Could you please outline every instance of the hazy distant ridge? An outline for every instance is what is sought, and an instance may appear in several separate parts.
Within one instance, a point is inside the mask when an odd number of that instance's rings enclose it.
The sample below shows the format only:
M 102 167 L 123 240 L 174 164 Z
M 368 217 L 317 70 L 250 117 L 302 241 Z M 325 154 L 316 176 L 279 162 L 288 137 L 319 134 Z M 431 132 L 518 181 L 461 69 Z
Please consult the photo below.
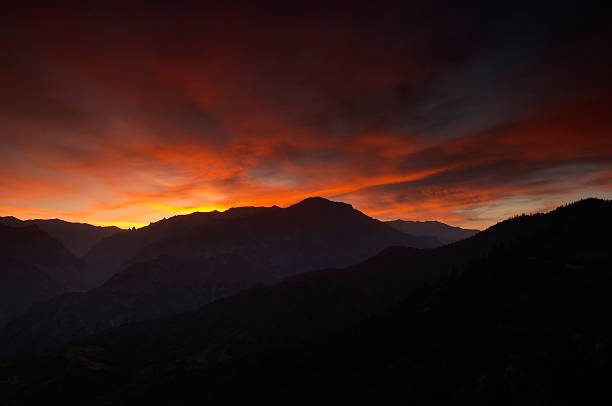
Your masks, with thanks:
M 3 224 L 14 227 L 23 227 L 35 225 L 52 237 L 58 240 L 69 250 L 78 257 L 82 257 L 96 244 L 103 238 L 122 232 L 123 230 L 114 226 L 96 226 L 84 223 L 75 223 L 69 222 L 59 219 L 43 219 L 21 220 L 11 216 L 0 217 L 0 224 Z
M 479 230 L 471 229 L 465 229 L 448 225 L 437 221 L 409 221 L 399 219 L 391 221 L 385 223 L 400 231 L 413 235 L 436 237 L 443 243 L 447 244 L 468 238 L 479 232 Z

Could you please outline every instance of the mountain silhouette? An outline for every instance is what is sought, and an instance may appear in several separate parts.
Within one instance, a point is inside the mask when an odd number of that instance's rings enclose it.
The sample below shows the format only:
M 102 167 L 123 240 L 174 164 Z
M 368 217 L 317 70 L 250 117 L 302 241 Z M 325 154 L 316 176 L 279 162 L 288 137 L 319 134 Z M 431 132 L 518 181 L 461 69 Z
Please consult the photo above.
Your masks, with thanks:
M 599 394 L 608 387 L 600 375 L 610 364 L 611 329 L 608 322 L 611 311 L 609 230 L 612 225 L 612 202 L 589 199 L 546 213 L 508 219 L 466 240 L 432 250 L 393 247 L 353 267 L 304 273 L 270 286 L 255 287 L 175 317 L 122 326 L 76 342 L 56 352 L 32 358 L 6 360 L 0 369 L 1 401 L 51 399 L 77 403 L 85 397 L 96 404 L 146 401 L 150 403 L 260 399 L 279 402 L 296 393 L 303 393 L 295 403 L 310 404 L 321 398 L 332 404 L 342 398 L 351 401 L 390 400 L 399 394 L 415 400 L 452 401 L 474 399 L 478 404 L 549 403 L 558 397 L 576 400 L 586 392 Z M 556 362 L 568 362 L 563 372 L 550 373 Z M 575 378 L 581 389 L 561 384 Z M 54 389 L 70 384 L 76 389 L 68 392 Z
M 612 252 L 609 248 L 609 230 L 612 225 L 612 202 L 586 200 L 557 210 L 545 216 L 522 216 L 506 224 L 524 229 L 526 233 L 493 248 L 484 256 L 470 262 L 459 272 L 450 274 L 438 282 L 418 289 L 390 310 L 356 324 L 331 336 L 327 335 L 312 343 L 294 342 L 290 348 L 280 346 L 255 356 L 249 351 L 237 361 L 218 368 L 202 369 L 193 373 L 176 372 L 139 399 L 190 401 L 224 401 L 230 403 L 258 399 L 277 405 L 299 393 L 298 404 L 371 404 L 390 403 L 397 400 L 438 404 L 595 404 L 611 396 L 607 372 L 612 364 L 612 297 L 608 294 L 612 281 Z M 215 383 L 196 387 L 195 382 L 208 382 L 214 377 Z M 229 391 L 233 387 L 241 387 L 240 393 Z
M 2 332 L 8 346 L 18 352 L 22 350 L 32 351 L 59 344 L 106 329 L 128 323 L 172 315 L 196 308 L 217 299 L 225 297 L 257 284 L 272 281 L 272 275 L 263 270 L 257 269 L 244 259 L 234 254 L 224 254 L 216 257 L 178 257 L 164 256 L 154 260 L 134 264 L 114 276 L 103 285 L 88 292 L 67 293 L 31 307 L 24 315 L 9 323 Z
M 60 242 L 77 257 L 82 257 L 97 243 L 104 238 L 124 231 L 117 227 L 111 226 L 101 227 L 83 223 L 73 223 L 58 219 L 45 219 L 21 220 L 11 216 L 0 217 L 0 224 L 16 227 L 22 227 L 36 225 L 43 231 Z
M 317 197 L 306 199 L 288 208 L 270 207 L 251 207 L 233 208 L 221 213 L 216 211 L 179 216 L 157 222 L 140 229 L 107 237 L 94 246 L 84 259 L 92 268 L 92 272 L 100 283 L 132 263 L 156 258 L 160 255 L 191 256 L 214 256 L 227 253 L 239 254 L 257 267 L 269 270 L 279 277 L 327 267 L 343 267 L 365 260 L 389 246 L 398 245 L 420 248 L 434 247 L 442 244 L 434 237 L 415 237 L 395 230 L 381 222 L 367 216 L 349 205 Z
M 62 292 L 81 289 L 85 283 L 86 276 L 84 264 L 75 257 L 58 241 L 39 229 L 38 226 L 12 227 L 0 224 L 0 277 L 2 281 L 0 285 L 1 308 L 0 313 L 0 323 L 22 312 L 29 305 L 37 301 L 49 298 Z
M 612 365 L 612 297 L 608 294 L 612 281 L 612 252 L 609 248 L 609 230 L 612 225 L 612 203 L 590 199 L 557 210 L 544 216 L 522 216 L 508 223 L 526 230 L 518 238 L 499 245 L 478 260 L 470 261 L 461 272 L 451 274 L 437 283 L 418 289 L 390 310 L 311 345 L 296 343 L 289 349 L 276 349 L 254 357 L 247 356 L 225 368 L 202 369 L 194 374 L 177 374 L 150 392 L 176 399 L 236 402 L 262 398 L 275 405 L 299 392 L 299 404 L 323 403 L 380 404 L 398 400 L 439 404 L 596 404 L 611 396 L 607 372 Z M 213 377 L 220 383 L 194 388 L 194 381 L 205 381 Z M 241 393 L 228 394 L 231 387 L 241 387 Z
M 411 235 L 428 236 L 435 237 L 444 244 L 452 243 L 472 236 L 479 232 L 479 230 L 471 229 L 464 229 L 452 226 L 436 221 L 408 221 L 397 219 L 399 220 L 387 221 L 386 224 L 398 230 Z
M 204 304 L 258 283 L 269 283 L 282 277 L 286 273 L 299 273 L 316 266 L 345 265 L 377 252 L 392 244 L 440 244 L 433 238 L 417 239 L 394 230 L 354 209 L 350 205 L 319 198 L 309 198 L 287 209 L 246 207 L 231 209 L 223 213 L 214 212 L 175 217 L 152 225 L 142 230 L 120 233 L 103 241 L 102 245 L 116 248 L 116 252 L 129 254 L 140 245 L 163 237 L 171 241 L 148 246 L 148 256 L 142 248 L 138 262 L 131 262 L 127 269 L 116 274 L 100 287 L 85 293 L 69 293 L 34 307 L 4 328 L 3 335 L 6 344 L 1 352 L 33 351 L 55 345 L 126 323 L 175 314 Z M 221 265 L 213 258 L 240 258 L 245 265 L 239 273 L 237 264 L 231 267 Z M 221 287 L 213 298 L 207 292 L 217 285 Z M 159 281 L 154 292 L 148 291 L 152 280 Z M 107 252 L 105 258 L 117 259 Z M 210 280 L 210 274 L 214 271 L 216 279 Z M 222 254 L 230 250 L 240 254 Z M 207 271 L 199 271 L 203 266 Z

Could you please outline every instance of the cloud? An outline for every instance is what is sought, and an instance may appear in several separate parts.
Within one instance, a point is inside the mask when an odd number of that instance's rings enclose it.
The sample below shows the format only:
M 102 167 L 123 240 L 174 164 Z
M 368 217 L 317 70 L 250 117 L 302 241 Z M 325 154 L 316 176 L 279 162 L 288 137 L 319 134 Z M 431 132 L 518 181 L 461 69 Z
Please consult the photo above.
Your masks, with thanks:
M 571 9 L 539 10 L 502 9 L 485 5 L 457 10 L 438 4 L 416 7 L 358 7 L 349 15 L 344 9 L 306 10 L 244 8 L 174 9 L 162 5 L 116 8 L 113 4 L 100 8 L 9 10 L 0 33 L 10 40 L 0 60 L 2 93 L 0 97 L 0 203 L 5 213 L 27 217 L 48 215 L 101 223 L 144 224 L 175 213 L 205 207 L 225 208 L 240 205 L 285 205 L 314 194 L 345 200 L 370 214 L 384 218 L 438 219 L 481 228 L 522 207 L 546 208 L 550 203 L 588 194 L 609 196 L 612 158 L 612 122 L 608 110 L 611 86 L 606 67 L 605 27 L 600 17 Z

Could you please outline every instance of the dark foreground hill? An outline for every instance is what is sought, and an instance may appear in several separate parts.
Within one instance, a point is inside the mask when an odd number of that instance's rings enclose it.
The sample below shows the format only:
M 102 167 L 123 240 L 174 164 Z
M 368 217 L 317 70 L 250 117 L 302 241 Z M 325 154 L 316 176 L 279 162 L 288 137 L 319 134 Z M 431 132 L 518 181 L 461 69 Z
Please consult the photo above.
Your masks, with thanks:
M 92 266 L 100 283 L 133 262 L 156 258 L 160 255 L 197 256 L 213 256 L 228 253 L 240 255 L 258 267 L 268 269 L 280 277 L 327 267 L 343 267 L 365 260 L 389 246 L 398 245 L 422 248 L 438 246 L 440 242 L 435 237 L 418 237 L 407 235 L 363 214 L 348 204 L 330 201 L 322 198 L 310 198 L 287 208 L 271 207 L 246 207 L 230 209 L 224 212 L 207 212 L 175 217 L 155 223 L 141 229 L 108 237 L 95 246 L 84 259 Z
M 399 397 L 407 402 L 494 404 L 573 404 L 611 398 L 606 379 L 612 355 L 611 300 L 608 293 L 612 282 L 609 229 L 612 225 L 612 202 L 590 199 L 545 214 L 509 219 L 467 240 L 434 250 L 393 249 L 352 268 L 306 273 L 273 286 L 252 289 L 174 318 L 125 326 L 42 355 L 5 361 L 0 366 L 0 400 L 7 404 L 28 404 L 43 400 L 75 404 L 127 404 L 146 402 L 150 404 L 252 401 L 307 404 L 384 403 Z
M 448 244 L 468 238 L 479 232 L 479 230 L 471 229 L 465 229 L 448 225 L 437 221 L 408 221 L 397 219 L 399 220 L 387 221 L 386 224 L 402 232 L 413 235 L 426 236 L 435 237 L 443 243 Z
M 82 257 L 96 244 L 103 238 L 125 231 L 111 225 L 107 227 L 94 226 L 89 224 L 68 222 L 60 219 L 44 219 L 22 220 L 9 216 L 7 217 L 0 217 L 0 224 L 16 227 L 24 227 L 36 225 L 43 231 L 62 243 L 71 252 L 78 257 Z
M 0 325 L 10 318 L 22 312 L 32 303 L 52 297 L 62 292 L 81 289 L 86 283 L 87 276 L 84 265 L 58 242 L 36 226 L 20 227 L 11 227 L 0 224 L 0 282 Z

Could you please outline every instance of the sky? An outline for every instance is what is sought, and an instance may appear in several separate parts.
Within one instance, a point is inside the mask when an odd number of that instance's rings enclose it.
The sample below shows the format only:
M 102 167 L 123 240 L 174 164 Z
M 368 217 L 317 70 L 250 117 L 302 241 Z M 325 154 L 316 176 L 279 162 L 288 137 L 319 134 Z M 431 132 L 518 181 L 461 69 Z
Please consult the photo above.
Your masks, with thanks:
M 354 2 L 336 6 L 309 4 L 309 8 L 247 2 L 224 7 L 204 3 L 155 2 L 55 3 L 54 8 L 13 5 L 0 19 L 0 214 L 24 218 L 59 218 L 102 225 L 141 226 L 171 215 L 249 205 L 286 206 L 312 195 L 343 201 L 378 219 L 437 220 L 469 228 L 485 228 L 513 214 L 544 210 L 588 196 L 612 198 L 612 91 L 609 23 L 601 10 L 558 2 L 547 8 L 491 5 L 487 2 L 404 2 L 399 6 L 374 1 L 363 7 Z

